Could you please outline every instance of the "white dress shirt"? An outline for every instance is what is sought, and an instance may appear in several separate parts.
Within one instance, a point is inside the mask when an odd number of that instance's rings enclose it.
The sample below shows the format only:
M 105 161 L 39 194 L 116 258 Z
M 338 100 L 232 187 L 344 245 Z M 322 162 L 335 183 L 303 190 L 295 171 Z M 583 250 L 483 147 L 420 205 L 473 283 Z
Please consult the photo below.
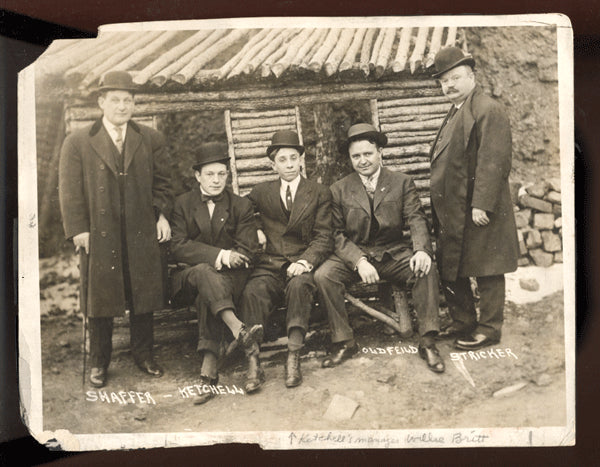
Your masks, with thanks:
M 289 184 L 293 203 L 301 178 L 299 174 L 295 179 L 289 182 L 285 181 L 281 178 L 280 195 L 281 199 L 286 207 L 287 206 L 286 199 L 287 188 Z
M 117 132 L 116 128 L 119 127 L 121 128 L 122 136 L 123 143 L 125 140 L 127 128 L 127 123 L 120 125 L 115 125 L 107 120 L 103 115 L 102 122 L 111 139 L 114 144 L 118 147 L 116 142 L 117 138 Z
M 371 177 L 366 177 L 361 174 L 359 174 L 361 181 L 365 187 L 365 188 L 370 184 L 372 187 L 374 192 L 377 186 L 379 175 L 380 177 L 381 170 L 381 166 L 380 166 L 375 173 L 370 176 Z

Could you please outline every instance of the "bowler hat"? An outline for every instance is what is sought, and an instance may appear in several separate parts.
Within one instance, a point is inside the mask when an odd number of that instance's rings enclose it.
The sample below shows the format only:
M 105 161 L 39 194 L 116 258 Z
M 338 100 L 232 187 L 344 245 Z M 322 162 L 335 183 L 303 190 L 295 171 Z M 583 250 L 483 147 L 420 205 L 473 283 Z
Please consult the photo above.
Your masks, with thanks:
M 443 74 L 452 69 L 462 65 L 468 65 L 473 69 L 475 66 L 475 61 L 470 54 L 465 54 L 460 48 L 452 46 L 453 47 L 446 47 L 440 50 L 436 55 L 434 60 L 436 71 L 432 78 L 438 79 Z
M 210 142 L 208 143 L 201 144 L 196 153 L 196 163 L 191 167 L 195 170 L 200 170 L 203 166 L 211 163 L 220 162 L 226 164 L 229 162 L 228 147 L 227 143 L 217 142 Z
M 116 71 L 110 71 L 105 74 L 100 85 L 97 90 L 98 92 L 110 90 L 123 90 L 133 92 L 138 89 L 133 81 L 131 76 L 128 72 L 124 71 L 114 70 Z
M 373 125 L 366 123 L 358 123 L 353 125 L 348 129 L 347 140 L 342 145 L 342 152 L 347 153 L 350 145 L 353 141 L 362 140 L 373 139 L 378 147 L 385 147 L 388 141 L 387 137 L 384 133 L 377 131 Z
M 287 147 L 295 148 L 302 155 L 304 152 L 304 147 L 300 143 L 298 135 L 296 132 L 289 130 L 282 130 L 273 134 L 271 144 L 267 149 L 267 156 L 271 159 L 271 153 L 278 148 Z

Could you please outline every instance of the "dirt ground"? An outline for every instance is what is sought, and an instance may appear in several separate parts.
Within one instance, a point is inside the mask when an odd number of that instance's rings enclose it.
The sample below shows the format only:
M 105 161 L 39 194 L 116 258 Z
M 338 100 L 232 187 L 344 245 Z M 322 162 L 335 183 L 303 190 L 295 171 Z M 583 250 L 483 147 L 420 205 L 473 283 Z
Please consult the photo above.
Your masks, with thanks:
M 127 349 L 128 331 L 126 327 L 116 328 L 114 340 L 115 350 L 109 372 L 109 383 L 101 391 L 82 384 L 81 321 L 76 312 L 76 282 L 73 261 L 44 260 L 42 264 L 42 354 L 44 430 L 67 429 L 73 433 L 198 432 L 272 430 L 386 429 L 472 427 L 558 426 L 566 424 L 563 292 L 557 291 L 534 302 L 507 302 L 501 343 L 485 350 L 487 358 L 475 359 L 467 354 L 456 355 L 451 340 L 439 341 L 438 346 L 446 362 L 446 372 L 440 375 L 432 373 L 416 353 L 416 337 L 404 340 L 384 334 L 382 324 L 358 312 L 352 314 L 352 322 L 361 351 L 353 359 L 334 369 L 321 369 L 320 362 L 328 338 L 326 325 L 318 327 L 310 333 L 302 361 L 303 385 L 288 390 L 283 382 L 285 350 L 280 340 L 263 347 L 261 355 L 268 381 L 258 394 L 240 394 L 244 384 L 245 364 L 235 355 L 223 361 L 219 382 L 225 392 L 202 406 L 193 406 L 192 396 L 202 363 L 195 352 L 196 328 L 194 323 L 158 324 L 155 331 L 155 354 L 167 372 L 160 380 L 144 375 L 136 368 Z M 352 417 L 342 421 L 331 421 L 324 416 L 335 395 L 345 396 L 359 405 Z M 515 274 L 527 276 L 535 268 L 522 268 Z M 503 397 L 493 393 L 511 387 Z M 519 382 L 525 386 L 511 392 Z

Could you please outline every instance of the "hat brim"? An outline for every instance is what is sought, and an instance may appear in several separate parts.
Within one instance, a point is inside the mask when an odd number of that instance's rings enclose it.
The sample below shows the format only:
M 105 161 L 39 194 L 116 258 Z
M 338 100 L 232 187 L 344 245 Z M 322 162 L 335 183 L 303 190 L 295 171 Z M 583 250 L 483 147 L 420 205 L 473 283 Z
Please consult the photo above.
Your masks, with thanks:
M 271 153 L 277 149 L 287 147 L 296 149 L 300 154 L 301 155 L 303 154 L 305 149 L 304 146 L 300 145 L 282 144 L 278 144 L 274 145 L 270 145 L 267 149 L 266 153 L 267 157 L 271 158 Z
M 442 71 L 437 72 L 432 75 L 433 79 L 437 79 L 445 73 L 459 66 L 464 65 L 468 65 L 472 68 L 474 68 L 476 64 L 474 59 L 471 57 L 465 57 L 460 60 L 449 66 L 447 68 Z
M 193 165 L 192 168 L 194 170 L 199 170 L 204 166 L 213 163 L 221 162 L 227 165 L 229 164 L 230 160 L 229 156 L 224 156 L 222 157 L 217 157 L 213 159 L 209 159 L 205 161 L 199 162 Z
M 348 154 L 350 144 L 356 141 L 374 139 L 377 146 L 382 148 L 386 146 L 388 142 L 387 136 L 383 133 L 375 131 L 368 131 L 370 132 L 361 133 L 353 136 L 349 138 L 343 142 L 341 147 L 342 153 Z

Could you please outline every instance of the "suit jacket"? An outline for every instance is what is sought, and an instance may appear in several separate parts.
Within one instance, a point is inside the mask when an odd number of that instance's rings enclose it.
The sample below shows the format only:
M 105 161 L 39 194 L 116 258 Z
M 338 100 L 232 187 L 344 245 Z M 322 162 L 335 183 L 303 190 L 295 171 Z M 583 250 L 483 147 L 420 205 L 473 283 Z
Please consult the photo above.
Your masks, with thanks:
M 349 268 L 353 269 L 362 255 L 380 262 L 386 252 L 397 260 L 415 251 L 425 251 L 432 256 L 432 250 L 426 217 L 422 209 L 415 185 L 411 178 L 403 173 L 391 171 L 382 167 L 373 199 L 373 214 L 379 225 L 375 238 L 369 238 L 372 220 L 371 208 L 368 196 L 359 175 L 354 172 L 330 186 L 333 197 L 333 221 L 335 241 L 335 254 L 344 261 Z M 412 242 L 403 236 L 403 231 L 406 227 L 410 228 Z
M 223 198 L 216 202 L 211 221 L 206 203 L 202 201 L 200 187 L 191 190 L 181 195 L 176 199 L 171 222 L 172 231 L 171 250 L 172 259 L 180 263 L 185 263 L 191 266 L 202 263 L 214 265 L 220 250 L 235 250 L 253 259 L 258 248 L 257 229 L 252 204 L 246 199 L 234 194 L 226 188 Z M 182 288 L 182 275 L 176 273 L 173 278 L 173 295 L 177 294 Z
M 434 227 L 437 237 L 437 257 L 441 275 L 444 280 L 452 281 L 459 277 L 497 275 L 516 270 L 518 255 L 518 241 L 508 179 L 511 167 L 512 143 L 509 119 L 503 107 L 476 87 L 449 123 L 447 117 L 431 149 L 431 196 Z M 472 207 L 488 211 L 490 222 L 487 226 L 479 227 L 472 222 Z
M 333 249 L 333 242 L 331 226 L 331 194 L 327 188 L 315 182 L 301 178 L 295 197 L 289 219 L 287 217 L 282 206 L 280 195 L 280 180 L 262 183 L 254 187 L 248 197 L 254 206 L 259 226 L 264 232 L 267 238 L 267 245 L 266 252 L 259 257 L 258 265 L 274 271 L 279 271 L 287 264 L 300 260 L 305 260 L 316 268 L 329 256 Z
M 130 273 L 134 313 L 145 313 L 161 307 L 163 303 L 164 288 L 160 254 L 156 228 L 156 213 L 161 211 L 168 219 L 172 206 L 170 160 L 167 153 L 163 136 L 157 130 L 129 121 L 122 157 L 100 120 L 67 136 L 62 146 L 59 167 L 59 197 L 65 234 L 68 239 L 82 232 L 90 232 L 90 248 L 88 268 L 82 271 L 82 284 L 87 284 L 87 300 L 83 304 L 89 317 L 106 317 L 122 315 L 125 309 L 125 296 L 122 263 L 123 248 L 127 248 L 128 266 Z M 119 176 L 116 164 L 117 158 L 123 157 L 126 176 Z M 122 244 L 121 227 L 126 224 L 125 241 Z M 124 187 L 124 201 L 120 194 L 120 177 Z M 127 220 L 123 224 L 122 215 Z

